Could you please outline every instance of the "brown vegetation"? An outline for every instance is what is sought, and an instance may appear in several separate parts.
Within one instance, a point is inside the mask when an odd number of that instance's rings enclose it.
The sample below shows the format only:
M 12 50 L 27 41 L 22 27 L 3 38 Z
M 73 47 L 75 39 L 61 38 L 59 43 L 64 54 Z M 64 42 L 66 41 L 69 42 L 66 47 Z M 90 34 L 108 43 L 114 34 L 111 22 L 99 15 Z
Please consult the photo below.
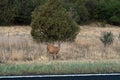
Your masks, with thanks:
M 81 30 L 76 39 L 75 42 L 62 42 L 62 48 L 61 46 L 59 53 L 59 57 L 56 59 L 59 60 L 88 60 L 86 61 L 93 60 L 101 60 L 108 59 L 106 60 L 120 59 L 120 41 L 118 37 L 119 36 L 120 28 L 120 27 L 116 26 L 108 25 L 107 23 L 106 27 L 99 27 L 95 24 L 92 24 L 88 25 L 80 26 L 81 28 Z M 33 41 L 32 36 L 31 38 L 30 32 L 31 28 L 28 26 L 15 26 L 13 27 L 0 27 L 0 62 L 20 61 L 47 61 L 49 60 L 49 56 L 47 56 L 46 43 L 39 43 L 39 44 Z M 106 31 L 110 31 L 112 32 L 114 37 L 114 41 L 112 45 L 110 47 L 109 46 L 105 52 L 104 47 L 104 46 L 100 40 L 101 33 Z M 105 53 L 108 56 L 104 56 Z M 9 33 L 9 38 L 8 35 L 8 31 Z

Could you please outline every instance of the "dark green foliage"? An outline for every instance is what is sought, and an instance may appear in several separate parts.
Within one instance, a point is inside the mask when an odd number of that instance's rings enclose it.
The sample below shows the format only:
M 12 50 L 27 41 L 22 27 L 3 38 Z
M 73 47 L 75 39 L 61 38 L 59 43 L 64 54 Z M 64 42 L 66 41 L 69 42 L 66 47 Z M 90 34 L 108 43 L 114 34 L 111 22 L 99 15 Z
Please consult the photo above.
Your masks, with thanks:
M 65 8 L 63 8 L 61 3 L 60 0 L 49 0 L 46 4 L 35 9 L 32 15 L 32 24 L 31 22 L 32 29 L 31 33 L 34 39 L 39 42 L 40 41 L 50 41 L 61 40 L 63 41 L 70 40 L 70 41 L 75 39 L 75 38 L 79 31 L 79 28 L 75 22 L 69 17 L 67 12 Z
M 15 0 L 14 3 L 15 8 L 16 12 L 16 14 L 14 22 L 16 24 L 30 24 L 31 22 L 31 13 L 34 9 L 36 7 L 40 5 L 45 4 L 43 3 L 47 1 L 45 0 Z
M 102 38 L 101 36 L 100 39 L 104 45 L 105 47 L 111 45 L 113 43 L 114 37 L 113 39 L 113 34 L 110 32 L 105 32 L 102 34 Z
M 97 6 L 94 11 L 94 17 L 98 20 L 102 21 L 105 20 L 109 23 L 116 24 L 116 26 L 119 22 L 120 12 L 120 0 L 99 0 L 97 4 Z
M 80 18 L 79 17 L 78 12 L 77 12 L 75 3 L 72 2 L 68 0 L 66 1 L 66 0 L 62 2 L 64 3 L 62 3 L 64 7 L 64 9 L 65 7 L 67 11 L 71 19 L 72 19 L 76 22 L 78 23 Z M 66 4 L 66 2 L 67 2 L 67 3 Z
M 113 24 L 115 24 L 120 25 L 120 15 L 119 17 L 115 15 L 113 16 L 108 20 Z
M 80 20 L 80 16 L 79 16 L 77 11 L 76 11 L 74 7 L 70 7 L 68 11 L 69 17 L 75 21 L 75 22 L 79 23 Z
M 93 15 L 94 17 L 94 11 L 97 6 L 97 4 L 98 0 L 86 0 L 85 5 L 85 6 L 87 9 L 89 13 L 89 17 L 90 19 L 94 19 Z
M 105 0 L 99 0 L 99 3 L 98 1 L 97 6 L 94 12 L 94 16 L 97 20 L 98 19 L 102 21 L 105 20 L 107 16 L 106 15 L 105 13 L 107 12 L 106 5 L 109 5 L 107 4 L 106 4 Z
M 89 20 L 89 17 L 90 15 L 87 9 L 84 5 L 80 5 L 76 7 L 79 17 L 79 23 L 78 21 L 79 24 L 84 23 Z
M 17 15 L 13 18 L 15 19 L 14 22 L 16 24 L 29 24 L 31 19 L 30 15 L 31 17 L 31 12 L 32 12 L 34 8 L 33 7 L 32 0 L 15 0 L 14 3 L 16 14 Z
M 100 27 L 106 27 L 107 22 L 104 20 L 101 22 L 100 23 Z
M 15 11 L 12 4 L 13 4 L 13 0 L 0 0 L 0 25 L 7 25 L 13 23 L 15 14 Z
M 48 1 L 46 0 L 0 0 L 0 25 L 16 24 L 30 24 L 31 20 L 31 13 L 34 9 L 36 7 L 40 5 L 44 4 L 44 2 Z
M 74 1 L 68 0 L 64 0 L 63 6 L 64 4 L 64 6 L 70 14 L 70 17 L 72 17 L 72 19 L 76 21 L 78 24 L 84 23 L 89 20 L 90 15 L 85 5 L 86 0 L 74 0 L 76 1 L 72 0 Z
M 76 22 L 80 24 L 93 21 L 97 21 L 96 20 L 101 22 L 105 21 L 110 24 L 119 25 L 120 25 L 120 0 L 61 0 L 62 4 L 67 11 L 70 15 L 69 16 Z M 43 5 L 49 0 L 0 0 L 0 25 L 4 25 L 15 24 L 28 24 L 28 26 L 31 22 L 31 14 L 33 10 L 37 7 L 41 5 Z
M 66 8 L 67 12 L 68 10 L 69 15 L 71 18 L 72 19 L 76 22 L 78 23 L 80 20 L 80 16 L 78 14 L 75 3 L 76 3 L 76 1 L 68 0 L 63 0 L 62 5 L 63 3 L 64 8 Z

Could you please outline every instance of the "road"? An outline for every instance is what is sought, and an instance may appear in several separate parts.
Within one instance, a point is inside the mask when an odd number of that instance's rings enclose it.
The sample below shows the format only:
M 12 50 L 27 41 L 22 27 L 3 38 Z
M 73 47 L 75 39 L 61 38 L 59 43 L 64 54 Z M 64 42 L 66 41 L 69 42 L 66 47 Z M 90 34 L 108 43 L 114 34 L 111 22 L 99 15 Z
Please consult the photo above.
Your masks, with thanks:
M 67 75 L 40 75 L 26 76 L 0 76 L 0 80 L 120 80 L 120 74 L 116 74 L 118 73 L 114 74 L 81 74 Z

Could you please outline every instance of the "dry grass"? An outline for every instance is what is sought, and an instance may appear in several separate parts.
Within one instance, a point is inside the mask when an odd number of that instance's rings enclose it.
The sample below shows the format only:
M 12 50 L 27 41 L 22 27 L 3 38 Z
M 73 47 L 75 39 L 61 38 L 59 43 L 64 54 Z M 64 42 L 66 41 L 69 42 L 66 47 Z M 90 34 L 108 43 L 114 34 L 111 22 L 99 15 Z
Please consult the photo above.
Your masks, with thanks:
M 112 60 L 115 59 L 119 60 L 120 56 L 120 41 L 118 38 L 120 31 L 120 27 L 116 26 L 109 25 L 107 24 L 105 28 L 99 27 L 98 26 L 98 25 L 94 23 L 94 24 L 87 25 L 81 26 L 81 30 L 76 39 L 75 42 L 64 42 L 61 44 L 61 48 L 57 59 L 60 60 L 97 60 L 108 59 Z M 14 26 L 10 27 L 4 26 L 6 27 L 0 27 L 0 62 L 20 61 L 47 61 L 49 60 L 48 57 L 46 49 L 46 43 L 39 43 L 39 44 L 34 42 L 30 34 L 30 32 L 31 28 L 28 26 Z M 111 31 L 114 35 L 115 40 L 114 41 L 113 45 L 106 49 L 106 52 L 103 45 L 99 39 L 99 36 L 100 38 L 102 32 L 104 32 L 105 31 Z

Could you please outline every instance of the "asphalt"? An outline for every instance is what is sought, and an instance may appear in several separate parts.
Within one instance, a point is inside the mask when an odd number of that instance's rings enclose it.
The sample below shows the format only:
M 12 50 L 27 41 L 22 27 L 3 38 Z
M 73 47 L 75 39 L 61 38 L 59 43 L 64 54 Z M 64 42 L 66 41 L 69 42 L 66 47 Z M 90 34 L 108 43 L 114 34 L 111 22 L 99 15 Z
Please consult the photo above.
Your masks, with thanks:
M 37 75 L 23 76 L 0 76 L 0 80 L 120 80 L 120 73 L 116 73 L 114 74 L 77 74 L 71 75 L 73 74 L 69 75 Z

